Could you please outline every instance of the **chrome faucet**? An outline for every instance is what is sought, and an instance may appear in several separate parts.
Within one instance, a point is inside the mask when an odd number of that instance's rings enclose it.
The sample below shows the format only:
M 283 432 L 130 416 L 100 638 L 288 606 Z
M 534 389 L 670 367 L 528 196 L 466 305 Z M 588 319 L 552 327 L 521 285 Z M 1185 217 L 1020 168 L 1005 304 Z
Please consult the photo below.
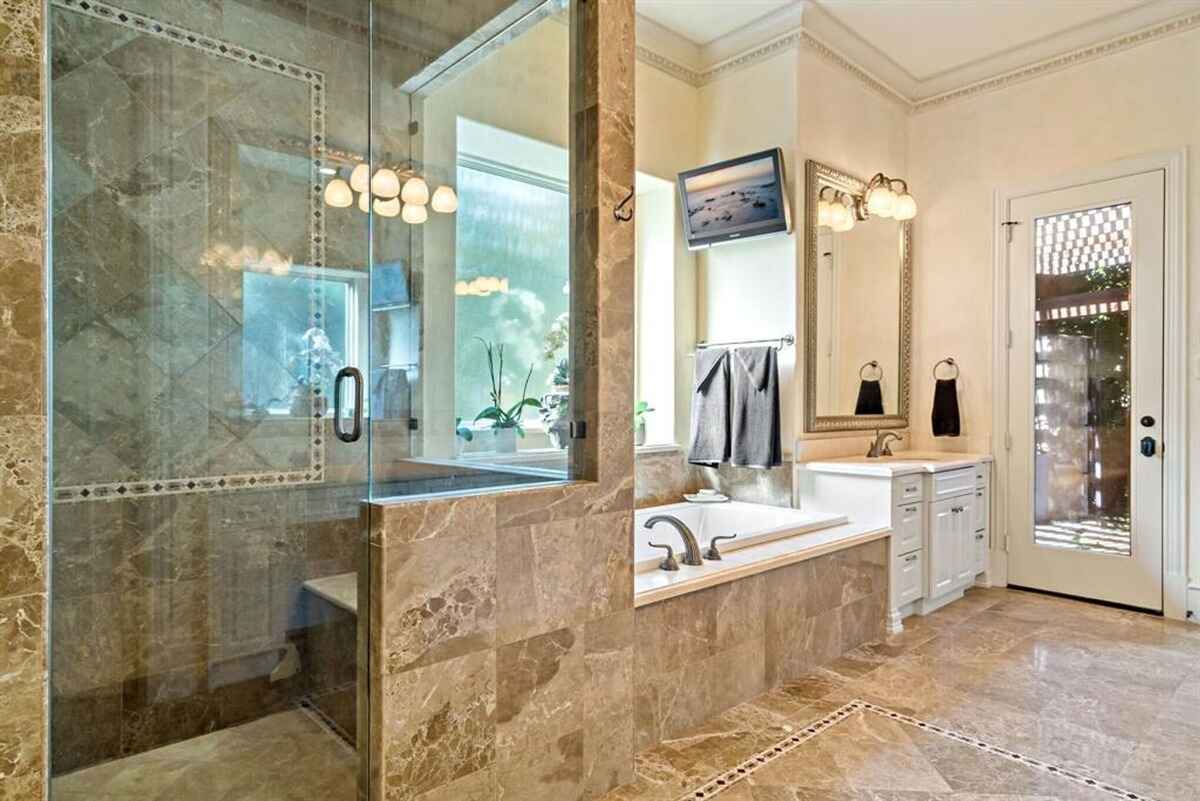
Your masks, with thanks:
M 874 441 L 866 454 L 867 458 L 876 458 L 893 455 L 890 446 L 890 440 L 900 441 L 904 437 L 892 431 L 885 431 L 881 432 L 877 429 Z
M 660 522 L 669 524 L 679 533 L 685 544 L 685 551 L 682 563 L 691 566 L 699 566 L 703 564 L 699 545 L 695 537 L 686 524 L 672 515 L 655 515 L 645 521 L 644 528 L 650 529 Z

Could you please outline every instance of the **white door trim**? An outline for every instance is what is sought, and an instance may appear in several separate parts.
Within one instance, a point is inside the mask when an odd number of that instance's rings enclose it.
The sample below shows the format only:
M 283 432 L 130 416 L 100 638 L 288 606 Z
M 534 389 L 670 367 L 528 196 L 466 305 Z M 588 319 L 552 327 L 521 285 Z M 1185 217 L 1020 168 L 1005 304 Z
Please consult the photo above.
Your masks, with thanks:
M 1164 616 L 1184 620 L 1188 607 L 1188 421 L 1188 288 L 1186 262 L 1187 244 L 1187 151 L 1181 149 L 1152 153 L 1029 184 L 998 188 L 994 194 L 992 420 L 994 460 L 993 476 L 993 550 L 988 581 L 994 585 L 1007 585 L 1007 512 L 1010 492 L 1008 339 L 1009 335 L 1009 250 L 1004 226 L 1010 201 L 1020 197 L 1157 170 L 1165 170 L 1165 199 L 1164 417 L 1163 444 L 1164 475 L 1163 590 Z

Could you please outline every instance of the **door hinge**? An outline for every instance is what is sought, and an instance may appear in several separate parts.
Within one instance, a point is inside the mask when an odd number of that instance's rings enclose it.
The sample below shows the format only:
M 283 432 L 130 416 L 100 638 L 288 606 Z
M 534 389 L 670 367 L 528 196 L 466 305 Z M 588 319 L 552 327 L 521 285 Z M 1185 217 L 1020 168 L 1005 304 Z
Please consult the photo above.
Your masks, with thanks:
M 1013 333 L 1011 329 L 1008 329 L 1006 336 L 1006 348 L 1011 349 L 1013 345 Z
M 571 439 L 585 439 L 587 434 L 587 424 L 585 420 L 576 420 L 569 423 L 569 435 Z
M 1010 547 L 1010 537 L 1006 534 L 1004 537 L 1004 551 L 1009 553 Z
M 1006 234 L 1006 239 L 1008 243 L 1012 242 L 1014 227 L 1020 225 L 1021 221 L 1015 221 L 1011 220 L 1002 222 L 1001 225 L 1005 228 Z
M 1012 436 L 1010 432 L 1005 432 L 1005 451 L 1012 451 L 1013 441 Z

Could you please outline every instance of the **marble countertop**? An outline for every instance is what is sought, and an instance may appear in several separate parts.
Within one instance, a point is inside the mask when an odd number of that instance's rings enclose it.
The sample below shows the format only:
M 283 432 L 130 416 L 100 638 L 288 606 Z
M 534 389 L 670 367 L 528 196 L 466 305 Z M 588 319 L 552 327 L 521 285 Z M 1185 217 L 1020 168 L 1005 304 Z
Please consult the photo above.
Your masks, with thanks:
M 886 457 L 870 458 L 863 456 L 847 457 L 798 463 L 796 468 L 819 472 L 858 475 L 892 477 L 917 473 L 937 473 L 967 468 L 982 462 L 990 463 L 994 458 L 989 454 L 959 453 L 928 451 L 902 451 Z
M 635 574 L 635 608 L 691 592 L 823 555 L 889 536 L 891 528 L 874 523 L 847 523 L 731 552 L 720 561 L 705 561 L 702 566 L 681 565 L 678 571 L 651 570 Z

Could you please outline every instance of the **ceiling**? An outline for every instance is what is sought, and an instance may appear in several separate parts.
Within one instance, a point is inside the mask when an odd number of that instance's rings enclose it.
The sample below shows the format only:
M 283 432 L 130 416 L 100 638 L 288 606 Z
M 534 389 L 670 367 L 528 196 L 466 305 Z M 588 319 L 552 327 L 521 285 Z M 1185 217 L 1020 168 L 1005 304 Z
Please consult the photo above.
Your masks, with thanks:
M 1200 0 L 636 0 L 638 14 L 688 42 L 710 64 L 803 25 L 804 30 L 831 46 L 914 102 L 1138 31 L 1184 15 L 1200 12 Z
M 706 45 L 715 40 L 787 6 L 794 4 L 795 0 L 636 0 L 636 9 L 639 14 L 698 45 Z

